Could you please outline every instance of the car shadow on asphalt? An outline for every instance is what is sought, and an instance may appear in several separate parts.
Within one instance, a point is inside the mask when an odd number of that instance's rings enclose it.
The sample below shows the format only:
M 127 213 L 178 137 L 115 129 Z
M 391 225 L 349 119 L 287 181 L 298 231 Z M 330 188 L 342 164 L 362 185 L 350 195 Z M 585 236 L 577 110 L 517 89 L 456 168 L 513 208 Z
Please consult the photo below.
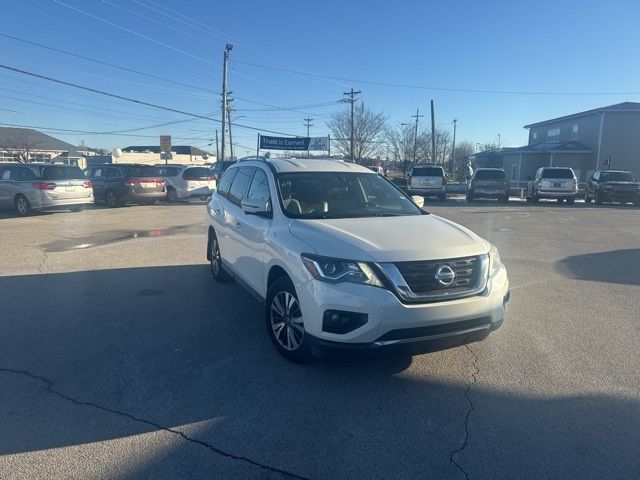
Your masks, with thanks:
M 207 264 L 201 264 L 0 277 L 0 456 L 92 444 L 109 440 L 134 438 L 159 429 L 170 429 L 178 440 L 157 450 L 148 445 L 140 461 L 118 464 L 126 478 L 153 478 L 178 458 L 191 458 L 190 449 L 207 447 L 211 456 L 252 471 L 253 478 L 284 478 L 293 474 L 305 478 L 450 478 L 461 475 L 451 458 L 474 478 L 572 477 L 577 478 L 630 478 L 640 470 L 640 458 L 631 446 L 640 444 L 640 401 L 622 395 L 584 394 L 517 394 L 512 390 L 482 386 L 483 360 L 476 357 L 476 345 L 421 356 L 419 370 L 409 357 L 350 363 L 320 361 L 298 366 L 282 359 L 270 343 L 264 323 L 264 308 L 236 284 L 214 284 Z M 185 478 L 198 468 L 194 465 L 182 471 Z M 239 469 L 236 477 L 251 478 Z
M 571 278 L 580 280 L 640 286 L 640 272 L 637 268 L 640 264 L 640 249 L 625 249 L 571 256 L 557 262 L 556 267 L 558 271 Z

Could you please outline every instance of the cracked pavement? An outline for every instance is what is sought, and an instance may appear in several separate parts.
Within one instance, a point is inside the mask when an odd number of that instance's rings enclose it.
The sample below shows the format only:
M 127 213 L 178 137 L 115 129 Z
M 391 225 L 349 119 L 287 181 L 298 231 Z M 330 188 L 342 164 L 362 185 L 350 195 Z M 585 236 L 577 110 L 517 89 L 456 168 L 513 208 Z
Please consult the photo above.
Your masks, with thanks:
M 640 305 L 640 277 L 633 267 L 640 265 L 638 208 L 503 205 L 451 201 L 426 208 L 471 228 L 500 247 L 513 287 L 509 315 L 503 327 L 482 343 L 422 356 L 360 363 L 317 362 L 306 366 L 288 364 L 275 353 L 264 330 L 261 307 L 237 285 L 214 285 L 205 261 L 204 206 L 195 204 L 104 209 L 42 215 L 24 219 L 0 215 L 0 478 L 248 478 L 252 479 L 417 478 L 638 478 L 640 471 L 640 382 L 636 367 L 640 349 L 637 315 Z

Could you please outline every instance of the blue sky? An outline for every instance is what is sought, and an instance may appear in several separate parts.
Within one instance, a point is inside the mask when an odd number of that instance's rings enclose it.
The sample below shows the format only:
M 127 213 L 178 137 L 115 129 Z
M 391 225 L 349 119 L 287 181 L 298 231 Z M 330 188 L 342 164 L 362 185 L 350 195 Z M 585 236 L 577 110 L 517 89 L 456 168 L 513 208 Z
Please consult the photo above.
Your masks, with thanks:
M 232 42 L 229 82 L 240 123 L 258 128 L 304 135 L 303 117 L 314 117 L 312 135 L 328 134 L 325 122 L 329 113 L 347 106 L 335 103 L 350 86 L 362 91 L 361 99 L 373 110 L 385 112 L 392 123 L 408 122 L 419 107 L 428 122 L 428 102 L 435 100 L 437 125 L 449 129 L 452 119 L 458 118 L 458 139 L 483 143 L 496 141 L 499 132 L 504 146 L 517 146 L 527 143 L 526 123 L 624 101 L 640 101 L 639 63 L 636 58 L 640 32 L 636 25 L 640 7 L 637 1 L 586 2 L 582 1 L 494 2 L 463 1 L 437 2 L 326 1 L 320 2 L 285 1 L 273 2 L 173 0 L 2 0 L 3 33 L 190 85 L 185 86 L 130 73 L 0 37 L 0 63 L 173 108 L 220 117 L 221 67 L 224 44 Z M 116 132 L 189 118 L 180 115 L 144 107 L 0 70 L 0 122 L 96 132 Z M 173 134 L 175 144 L 207 145 L 218 125 L 208 120 L 198 120 L 117 135 L 65 134 L 59 132 L 54 135 L 70 142 L 109 148 L 158 143 L 158 134 Z M 613 95 L 538 95 L 478 93 L 377 86 L 355 81 L 339 81 L 256 67 L 242 62 L 358 80 L 458 89 L 533 92 L 621 92 Z M 253 148 L 257 132 L 234 127 L 234 143 Z M 276 110 L 263 104 L 284 107 L 312 106 L 296 110 Z

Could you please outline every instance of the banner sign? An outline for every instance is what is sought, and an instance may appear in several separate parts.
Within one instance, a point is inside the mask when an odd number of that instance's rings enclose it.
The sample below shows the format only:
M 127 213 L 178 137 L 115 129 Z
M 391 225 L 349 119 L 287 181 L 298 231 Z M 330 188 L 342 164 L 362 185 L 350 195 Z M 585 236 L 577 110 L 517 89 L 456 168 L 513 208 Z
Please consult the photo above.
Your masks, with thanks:
M 329 141 L 328 137 L 279 137 L 265 136 L 261 135 L 260 138 L 259 149 L 282 150 L 299 150 L 303 151 L 310 150 L 329 150 Z

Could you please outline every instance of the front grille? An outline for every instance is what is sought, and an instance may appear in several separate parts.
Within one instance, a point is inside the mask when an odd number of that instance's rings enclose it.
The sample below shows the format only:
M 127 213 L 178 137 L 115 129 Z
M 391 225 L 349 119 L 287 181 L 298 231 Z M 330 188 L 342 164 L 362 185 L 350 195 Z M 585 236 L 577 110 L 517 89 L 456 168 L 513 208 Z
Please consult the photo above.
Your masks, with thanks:
M 443 324 L 392 330 L 388 332 L 376 340 L 377 342 L 403 340 L 449 334 L 470 329 L 483 327 L 491 325 L 491 316 L 486 316 L 468 320 Z
M 394 263 L 409 288 L 416 295 L 421 296 L 441 293 L 449 295 L 457 295 L 476 290 L 482 281 L 482 262 L 479 256 L 440 260 L 402 262 Z M 439 269 L 449 266 L 455 275 L 451 284 L 447 285 L 437 280 L 436 275 Z

